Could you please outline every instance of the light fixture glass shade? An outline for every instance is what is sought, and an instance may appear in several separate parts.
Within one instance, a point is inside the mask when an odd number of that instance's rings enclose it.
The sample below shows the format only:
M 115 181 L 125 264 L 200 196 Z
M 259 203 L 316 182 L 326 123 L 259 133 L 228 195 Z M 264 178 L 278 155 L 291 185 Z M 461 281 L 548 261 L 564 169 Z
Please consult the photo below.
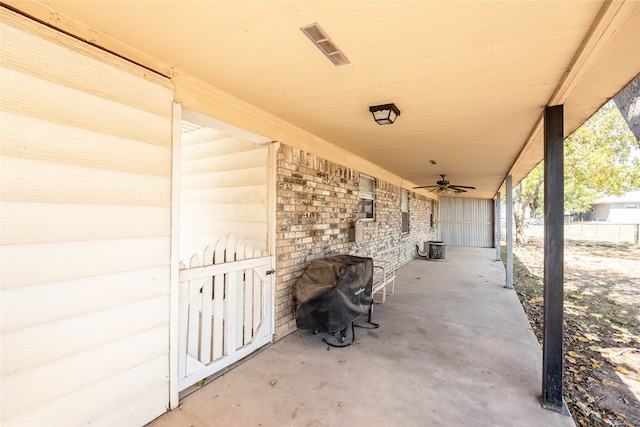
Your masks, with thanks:
M 368 107 L 372 114 L 375 121 L 380 125 L 393 124 L 400 113 L 399 109 L 395 105 L 394 103 L 388 104 Z

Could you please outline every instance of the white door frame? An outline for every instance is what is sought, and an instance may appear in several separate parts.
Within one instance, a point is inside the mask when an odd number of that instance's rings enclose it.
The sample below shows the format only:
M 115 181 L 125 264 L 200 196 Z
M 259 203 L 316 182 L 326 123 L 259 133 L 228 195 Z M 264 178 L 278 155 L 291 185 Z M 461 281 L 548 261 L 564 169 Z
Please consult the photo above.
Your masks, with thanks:
M 181 152 L 180 142 L 181 134 L 181 122 L 182 108 L 180 104 L 174 102 L 173 106 L 172 141 L 172 181 L 171 186 L 172 190 L 171 203 L 171 225 L 170 298 L 169 346 L 169 410 L 175 409 L 179 406 L 178 369 L 179 350 L 179 273 L 180 251 L 180 204 Z
M 179 407 L 179 374 L 178 369 L 179 349 L 179 306 L 180 244 L 180 219 L 181 139 L 181 120 L 195 122 L 211 128 L 226 132 L 248 140 L 257 144 L 269 144 L 268 167 L 268 223 L 267 250 L 269 255 L 275 256 L 276 244 L 276 223 L 275 219 L 276 197 L 277 190 L 276 186 L 277 154 L 280 144 L 270 139 L 240 128 L 198 112 L 184 108 L 178 103 L 174 103 L 173 113 L 172 148 L 171 248 L 170 320 L 169 330 L 169 411 Z M 275 334 L 275 282 L 271 298 L 271 305 L 273 312 L 271 330 Z M 275 273 L 272 280 L 275 280 Z

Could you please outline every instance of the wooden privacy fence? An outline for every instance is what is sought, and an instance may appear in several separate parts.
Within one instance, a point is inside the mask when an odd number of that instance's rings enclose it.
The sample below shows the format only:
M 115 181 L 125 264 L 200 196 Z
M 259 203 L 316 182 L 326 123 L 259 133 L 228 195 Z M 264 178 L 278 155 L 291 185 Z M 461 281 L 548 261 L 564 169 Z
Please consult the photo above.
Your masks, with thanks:
M 179 305 L 179 356 L 178 360 L 179 378 L 179 390 L 183 390 L 251 353 L 271 340 L 273 331 L 273 282 L 272 277 L 273 258 L 232 237 L 228 237 L 206 247 L 201 255 L 195 254 L 190 258 L 189 267 L 180 262 Z

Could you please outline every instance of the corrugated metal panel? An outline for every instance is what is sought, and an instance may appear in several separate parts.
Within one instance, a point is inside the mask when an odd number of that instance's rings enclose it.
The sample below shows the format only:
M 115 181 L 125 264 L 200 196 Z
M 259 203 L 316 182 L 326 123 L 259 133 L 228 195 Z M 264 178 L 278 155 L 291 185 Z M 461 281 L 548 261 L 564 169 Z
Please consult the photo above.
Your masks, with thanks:
M 142 77 L 149 71 L 134 72 L 133 65 L 2 9 L 0 90 L 2 211 L 2 356 L 2 425 L 91 425 L 106 417 L 112 425 L 142 425 L 164 412 L 168 403 L 170 255 L 171 153 L 173 91 L 165 84 Z M 135 417 L 128 408 L 135 408 Z
M 456 246 L 481 247 L 493 247 L 493 201 L 485 199 L 453 198 L 440 197 L 439 229 L 440 239 L 449 245 Z

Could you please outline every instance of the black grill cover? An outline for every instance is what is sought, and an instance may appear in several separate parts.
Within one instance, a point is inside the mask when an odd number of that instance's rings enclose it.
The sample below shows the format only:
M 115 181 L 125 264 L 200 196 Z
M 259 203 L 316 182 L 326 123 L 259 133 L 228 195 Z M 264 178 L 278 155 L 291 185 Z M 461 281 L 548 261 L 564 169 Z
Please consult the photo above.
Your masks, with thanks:
M 373 259 L 346 255 L 337 255 L 330 257 L 312 261 L 306 268 L 297 283 L 296 291 L 297 307 L 297 326 L 301 328 L 317 330 L 325 332 L 336 332 L 346 328 L 350 323 L 368 312 L 373 302 L 372 295 Z

